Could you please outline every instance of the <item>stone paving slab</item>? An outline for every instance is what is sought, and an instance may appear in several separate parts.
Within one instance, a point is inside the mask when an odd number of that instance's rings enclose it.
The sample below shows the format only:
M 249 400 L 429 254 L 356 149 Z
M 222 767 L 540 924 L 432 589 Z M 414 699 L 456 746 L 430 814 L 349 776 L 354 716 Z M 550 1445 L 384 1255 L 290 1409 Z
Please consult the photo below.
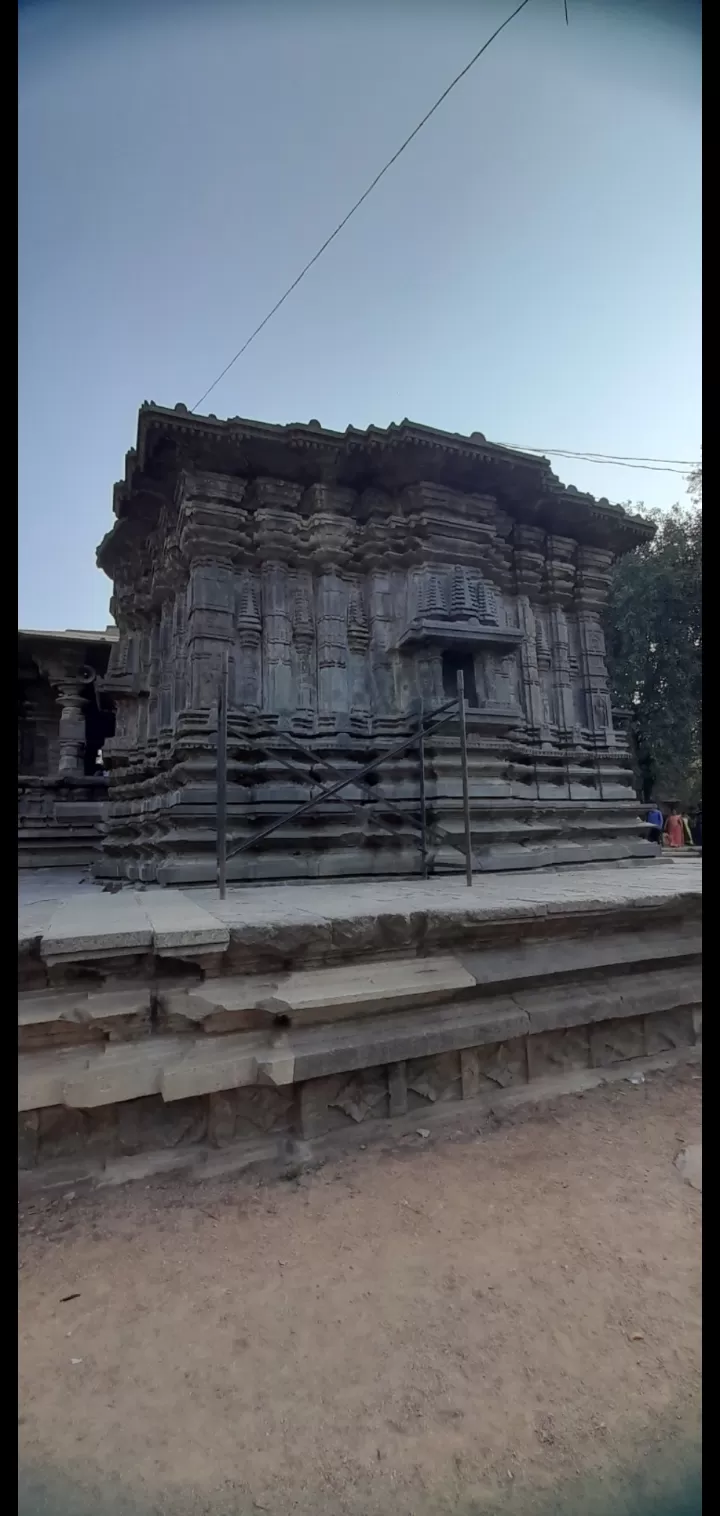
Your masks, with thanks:
M 210 951 L 223 951 L 229 943 L 229 932 L 227 926 L 208 910 L 182 893 L 176 895 L 166 890 L 158 889 L 147 891 L 135 897 L 150 921 L 153 932 L 153 947 L 160 956 L 179 954 L 190 945 L 196 953 L 204 948 Z
M 153 946 L 153 931 L 147 914 L 140 905 L 140 897 L 129 893 L 114 895 L 74 895 L 65 900 L 53 911 L 47 929 L 43 934 L 40 950 L 42 958 L 49 962 L 69 961 L 111 952 L 115 955 L 147 951 Z
M 510 921 L 541 916 L 659 906 L 672 900 L 697 899 L 702 893 L 702 863 L 690 857 L 667 869 L 662 860 L 625 868 L 614 867 L 478 876 L 470 890 L 461 879 L 340 881 L 231 889 L 222 903 L 215 889 L 120 891 L 116 893 L 74 893 L 55 902 L 36 899 L 20 905 L 18 919 L 18 949 L 41 938 L 41 956 L 48 961 L 69 961 L 112 953 L 221 951 L 236 937 L 252 939 L 254 933 L 301 942 L 306 933 L 328 934 L 328 943 L 351 922 L 350 947 L 363 922 L 372 936 L 377 927 L 387 927 L 401 941 L 412 935 L 412 920 L 423 920 L 432 937 L 433 923 Z

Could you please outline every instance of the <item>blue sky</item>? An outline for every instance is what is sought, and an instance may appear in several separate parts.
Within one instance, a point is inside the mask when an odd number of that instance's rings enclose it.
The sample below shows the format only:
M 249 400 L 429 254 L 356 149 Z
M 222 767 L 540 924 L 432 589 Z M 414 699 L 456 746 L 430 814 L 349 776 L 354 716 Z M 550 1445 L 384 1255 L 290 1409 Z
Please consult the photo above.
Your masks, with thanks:
M 447 84 L 513 6 L 513 0 L 436 4 L 298 0 L 293 5 L 146 0 L 117 6 L 40 0 L 20 10 L 19 623 L 32 627 L 105 626 L 110 583 L 95 567 L 95 547 L 111 523 L 111 488 L 135 439 L 137 408 L 144 399 L 192 405 Z M 445 103 L 282 309 L 202 408 L 278 422 L 316 418 L 332 429 L 410 419 L 517 445 L 693 459 L 700 456 L 700 74 L 698 5 L 657 0 L 569 0 L 570 27 L 564 25 L 562 0 L 532 0 Z M 683 477 L 556 459 L 560 478 L 599 495 L 665 507 L 685 494 Z

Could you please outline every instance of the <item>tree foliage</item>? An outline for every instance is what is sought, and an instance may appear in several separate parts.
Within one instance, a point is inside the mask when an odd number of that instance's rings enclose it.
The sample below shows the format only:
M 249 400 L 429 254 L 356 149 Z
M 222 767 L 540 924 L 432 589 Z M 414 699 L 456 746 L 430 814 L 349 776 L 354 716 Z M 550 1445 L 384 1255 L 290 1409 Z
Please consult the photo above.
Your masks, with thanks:
M 701 471 L 699 467 L 687 483 L 692 504 L 663 512 L 634 508 L 657 526 L 654 539 L 620 560 L 615 567 L 606 617 L 606 637 L 614 706 L 630 712 L 630 735 L 633 744 L 639 790 L 644 801 L 676 802 L 689 809 L 701 804 L 702 672 L 701 602 L 702 598 L 702 512 Z

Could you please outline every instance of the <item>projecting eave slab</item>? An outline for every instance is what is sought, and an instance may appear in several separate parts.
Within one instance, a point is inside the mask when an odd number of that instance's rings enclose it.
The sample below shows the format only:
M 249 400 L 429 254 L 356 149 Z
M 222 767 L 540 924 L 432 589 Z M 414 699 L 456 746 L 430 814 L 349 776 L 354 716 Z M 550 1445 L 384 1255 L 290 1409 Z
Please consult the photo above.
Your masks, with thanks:
M 516 628 L 486 626 L 472 621 L 451 623 L 440 620 L 417 620 L 403 633 L 398 642 L 398 649 L 430 644 L 455 649 L 496 648 L 500 650 L 512 650 L 523 641 L 524 633 Z

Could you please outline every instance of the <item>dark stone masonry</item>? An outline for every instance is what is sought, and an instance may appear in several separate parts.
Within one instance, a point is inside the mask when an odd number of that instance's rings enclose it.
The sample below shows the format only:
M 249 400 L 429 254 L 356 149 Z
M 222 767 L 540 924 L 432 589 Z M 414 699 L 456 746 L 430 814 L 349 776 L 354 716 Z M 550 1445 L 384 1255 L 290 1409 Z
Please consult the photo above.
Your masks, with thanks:
M 652 529 L 620 508 L 561 485 L 544 459 L 411 423 L 335 433 L 315 422 L 277 426 L 235 418 L 225 421 L 145 404 L 140 409 L 137 442 L 114 494 L 115 523 L 98 550 L 98 562 L 113 581 L 112 609 L 119 631 L 102 689 L 116 707 L 116 734 L 103 745 L 110 790 L 99 875 L 172 884 L 212 880 L 215 875 L 217 689 L 225 656 L 229 664 L 228 811 L 230 848 L 287 814 L 330 777 L 304 778 L 291 738 L 344 776 L 388 752 L 415 728 L 420 707 L 428 714 L 454 694 L 460 670 L 466 690 L 473 853 L 478 870 L 626 858 L 655 852 L 636 804 L 626 739 L 613 725 L 601 621 L 613 560 L 645 539 Z M 418 873 L 418 749 L 380 767 L 373 797 L 353 789 L 304 818 L 287 822 L 256 847 L 229 860 L 229 880 Z M 438 828 L 430 862 L 434 871 L 461 868 L 462 798 L 457 726 L 450 725 L 427 742 L 425 776 L 431 819 Z

